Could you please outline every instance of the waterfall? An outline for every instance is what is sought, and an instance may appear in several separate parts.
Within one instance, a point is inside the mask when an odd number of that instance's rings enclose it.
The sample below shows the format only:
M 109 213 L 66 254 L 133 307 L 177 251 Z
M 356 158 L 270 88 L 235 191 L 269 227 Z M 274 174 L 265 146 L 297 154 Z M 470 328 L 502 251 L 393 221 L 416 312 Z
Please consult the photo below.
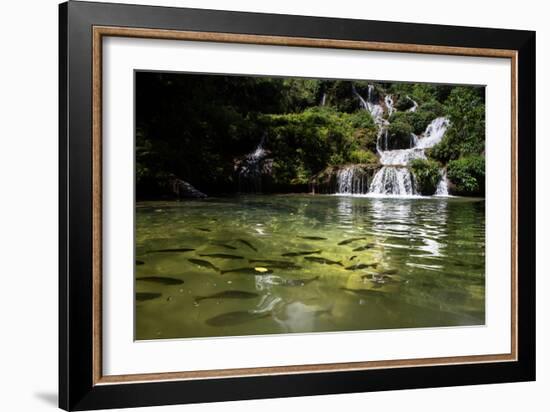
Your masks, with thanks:
M 449 196 L 448 189 L 447 177 L 446 170 L 442 168 L 441 177 L 436 189 L 435 196 L 440 196 L 444 197 L 445 196 Z
M 395 166 L 385 166 L 378 171 L 374 177 L 370 186 L 369 193 L 377 195 L 412 196 L 416 194 L 411 173 L 407 167 Z
M 380 151 L 380 162 L 383 166 L 374 177 L 369 188 L 368 194 L 383 195 L 413 196 L 418 194 L 413 183 L 412 175 L 407 166 L 415 159 L 426 159 L 424 149 L 432 147 L 441 141 L 449 124 L 449 120 L 444 117 L 440 117 L 433 120 L 427 127 L 424 133 L 419 137 L 413 134 L 411 136 L 411 146 L 409 149 L 391 150 Z M 440 182 L 442 194 L 446 190 L 446 179 Z
M 387 124 L 387 120 L 383 119 L 384 110 L 382 106 L 378 102 L 374 101 L 374 97 L 373 95 L 374 89 L 374 85 L 368 85 L 368 94 L 366 100 L 358 93 L 354 85 L 352 83 L 352 91 L 354 95 L 358 98 L 363 108 L 370 113 L 376 125 Z
M 384 99 L 388 112 L 388 116 L 390 116 L 394 113 L 395 109 L 394 110 L 393 103 L 394 105 L 393 99 L 391 95 L 386 95 Z
M 327 95 L 326 93 L 323 93 L 320 104 L 321 106 L 325 106 L 326 105 L 326 101 Z
M 255 150 L 246 155 L 239 163 L 237 167 L 238 175 L 239 191 L 244 192 L 261 192 L 262 188 L 262 174 L 264 171 L 264 160 L 267 154 L 266 150 L 264 149 L 265 135 L 255 149 Z
M 385 108 L 380 104 L 381 100 L 375 98 L 374 85 L 368 85 L 367 98 L 363 98 L 352 83 L 352 92 L 359 100 L 361 107 L 369 112 L 378 129 L 377 148 L 382 166 L 370 180 L 357 166 L 351 165 L 343 167 L 337 171 L 336 178 L 337 194 L 361 194 L 379 196 L 418 196 L 409 166 L 410 162 L 415 159 L 426 159 L 425 150 L 434 146 L 441 141 L 450 123 L 447 118 L 441 117 L 434 119 L 420 136 L 411 133 L 410 138 L 409 148 L 403 149 L 389 150 L 388 121 L 383 117 L 386 112 L 390 117 L 396 110 L 393 105 L 393 99 L 390 95 L 386 95 L 383 100 Z M 437 188 L 436 195 L 441 196 L 448 196 L 446 172 L 442 169 L 441 176 L 442 176 Z M 418 107 L 418 103 L 408 96 L 406 97 L 414 104 L 408 111 L 414 112 Z
M 418 107 L 418 103 L 410 97 L 409 96 L 405 96 L 413 103 L 413 106 L 406 111 L 413 112 L 415 112 L 416 111 Z
M 342 194 L 365 194 L 368 190 L 368 178 L 365 174 L 363 170 L 358 167 L 354 165 L 344 167 L 337 171 L 337 193 Z
M 430 148 L 434 146 L 441 141 L 449 125 L 449 120 L 444 117 L 440 117 L 435 119 L 428 125 L 423 138 L 418 141 L 417 147 L 424 149 L 426 148 Z

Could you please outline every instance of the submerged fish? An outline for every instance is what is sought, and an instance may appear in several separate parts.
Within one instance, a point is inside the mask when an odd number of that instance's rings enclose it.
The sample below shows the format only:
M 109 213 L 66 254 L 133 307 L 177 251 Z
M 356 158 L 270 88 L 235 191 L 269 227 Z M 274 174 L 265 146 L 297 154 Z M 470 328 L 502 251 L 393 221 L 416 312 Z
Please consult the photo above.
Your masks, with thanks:
M 303 259 L 317 263 L 321 264 L 336 265 L 342 266 L 344 265 L 340 262 L 342 261 L 336 261 L 320 257 L 315 257 L 307 256 Z
M 361 277 L 364 279 L 366 279 L 378 286 L 384 284 L 393 282 L 397 282 L 397 280 L 393 279 L 391 276 L 383 274 L 370 274 L 370 273 Z
M 251 299 L 260 296 L 256 293 L 236 290 L 227 290 L 229 291 L 224 291 L 216 293 L 211 295 L 205 296 L 199 296 L 195 297 L 195 302 L 199 302 L 203 300 L 214 299 Z
M 137 265 L 144 265 L 145 263 L 145 262 L 140 260 L 136 260 L 135 263 Z
M 236 311 L 222 314 L 216 316 L 206 320 L 205 323 L 211 326 L 229 326 L 236 325 L 248 322 L 259 319 L 266 318 L 271 316 L 271 312 L 259 312 L 261 313 L 250 311 Z
M 235 247 L 224 243 L 214 242 L 213 244 L 217 246 L 232 250 L 236 250 L 237 248 Z
M 300 269 L 301 267 L 292 262 L 288 261 L 269 260 L 269 259 L 264 260 L 258 259 L 260 260 L 249 260 L 249 263 L 254 264 L 262 264 L 268 266 L 272 268 L 287 269 Z
M 362 251 L 373 248 L 376 245 L 373 243 L 369 243 L 367 244 L 353 249 L 353 251 Z
M 173 248 L 161 249 L 151 250 L 147 252 L 150 253 L 154 253 L 173 252 L 188 252 L 196 250 L 193 248 L 188 248 L 184 247 L 182 248 Z
M 258 267 L 240 267 L 242 268 L 237 268 L 225 270 L 221 270 L 220 272 L 221 274 L 230 273 L 251 274 L 256 275 L 265 274 L 269 274 L 273 273 L 273 271 L 266 268 Z
M 367 296 L 378 297 L 383 296 L 383 292 L 370 289 L 357 289 L 343 288 L 343 287 L 339 289 L 345 292 L 351 293 L 363 296 Z
M 378 275 L 394 275 L 398 273 L 398 270 L 396 269 L 385 269 L 387 270 L 382 270 L 378 272 Z
M 326 240 L 328 239 L 324 237 L 312 236 L 297 236 L 300 238 L 308 240 L 312 240 L 319 241 Z
M 304 286 L 310 283 L 319 279 L 321 277 L 317 276 L 316 276 L 312 278 L 300 279 L 288 279 L 283 281 L 280 285 L 282 286 L 295 287 L 300 286 Z
M 214 269 L 215 271 L 219 271 L 219 268 L 218 268 L 210 262 L 200 259 L 189 258 L 188 261 L 200 267 Z
M 244 259 L 244 257 L 235 255 L 219 253 L 212 253 L 208 254 L 199 254 L 199 256 L 204 257 L 209 257 L 223 259 Z
M 358 255 L 354 255 L 349 258 L 350 261 L 354 260 L 357 256 Z
M 211 232 L 211 230 L 207 228 L 199 227 L 196 228 L 199 230 L 205 232 Z
M 291 252 L 285 253 L 280 256 L 287 257 L 292 257 L 309 255 L 313 254 L 317 254 L 322 253 L 322 250 L 316 250 L 312 251 L 307 251 Z
M 363 240 L 367 239 L 365 238 L 367 237 L 358 237 L 356 238 L 352 238 L 344 240 L 339 242 L 338 245 L 346 245 L 356 241 Z
M 347 267 L 346 266 L 346 270 L 357 270 L 369 268 L 371 267 L 376 268 L 378 265 L 378 263 L 357 263 L 357 264 Z
M 161 293 L 143 292 L 137 292 L 136 295 L 136 301 L 145 301 L 154 299 L 158 298 L 163 295 Z
M 166 285 L 179 285 L 184 283 L 184 281 L 179 279 L 169 277 L 165 277 L 159 276 L 160 277 L 152 276 L 149 276 L 145 277 L 139 277 L 135 279 L 139 281 L 144 281 L 158 283 Z
M 245 245 L 251 249 L 256 252 L 259 250 L 249 242 L 247 240 L 241 239 L 236 239 L 236 241 L 241 243 Z

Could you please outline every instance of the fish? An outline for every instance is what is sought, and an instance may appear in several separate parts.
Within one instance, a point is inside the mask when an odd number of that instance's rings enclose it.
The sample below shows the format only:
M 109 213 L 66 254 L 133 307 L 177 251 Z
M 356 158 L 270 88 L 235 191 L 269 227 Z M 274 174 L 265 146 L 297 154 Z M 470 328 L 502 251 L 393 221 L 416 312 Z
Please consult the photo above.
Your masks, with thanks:
M 338 288 L 341 290 L 345 292 L 347 292 L 359 295 L 366 296 L 378 297 L 383 296 L 383 292 L 370 289 L 352 289 L 341 287 L 343 288 Z
M 322 250 L 315 250 L 311 251 L 307 251 L 291 252 L 285 253 L 280 256 L 287 257 L 292 257 L 309 255 L 313 254 L 317 254 L 322 253 Z
M 369 243 L 367 244 L 353 249 L 353 251 L 362 251 L 373 248 L 375 245 L 373 243 Z
M 188 252 L 196 250 L 194 248 L 190 248 L 184 247 L 182 248 L 173 248 L 161 249 L 151 250 L 147 252 L 150 253 L 155 253 L 174 252 Z
M 300 279 L 288 279 L 283 281 L 280 285 L 281 286 L 293 287 L 300 286 L 305 286 L 310 283 L 319 279 L 321 277 L 317 276 L 316 276 L 312 278 Z
M 139 281 L 144 281 L 158 283 L 166 285 L 179 285 L 184 283 L 184 281 L 179 279 L 169 277 L 155 276 L 149 276 L 145 277 L 139 277 L 135 279 Z
M 303 259 L 317 263 L 321 264 L 336 265 L 342 266 L 344 265 L 340 262 L 342 261 L 336 261 L 320 257 L 315 257 L 307 256 Z
M 188 261 L 200 267 L 213 269 L 216 271 L 220 271 L 220 269 L 210 262 L 205 260 L 199 259 L 189 258 Z
M 236 239 L 236 241 L 241 243 L 245 245 L 251 249 L 256 252 L 259 250 L 249 242 L 247 240 L 241 239 Z
M 357 256 L 358 255 L 354 255 L 349 258 L 350 261 L 354 260 Z
M 214 242 L 213 244 L 217 246 L 232 250 L 236 250 L 237 248 L 231 245 L 226 244 L 224 243 Z
M 226 273 L 232 273 L 249 274 L 258 275 L 265 274 L 269 274 L 273 273 L 273 271 L 266 268 L 254 267 L 240 267 L 242 268 L 237 268 L 225 270 L 221 270 L 220 272 L 222 275 Z
M 140 260 L 136 260 L 135 263 L 137 265 L 144 265 L 145 263 L 145 262 Z
M 350 266 L 346 267 L 346 270 L 357 270 L 369 268 L 371 267 L 376 268 L 378 264 L 379 263 L 357 263 L 357 264 Z
M 211 230 L 207 228 L 199 227 L 196 228 L 199 230 L 205 232 L 211 232 Z
M 195 296 L 195 302 L 199 302 L 204 300 L 213 299 L 251 299 L 260 296 L 256 293 L 236 290 L 228 290 L 220 292 L 210 295 L 206 296 Z
M 367 280 L 376 285 L 373 287 L 382 287 L 380 286 L 387 283 L 398 282 L 392 278 L 392 277 L 388 275 L 368 274 L 362 276 L 362 279 L 367 279 Z
M 339 242 L 338 245 L 346 245 L 356 241 L 363 240 L 367 239 L 365 238 L 367 237 L 358 237 L 356 238 L 352 238 L 344 240 Z
M 324 237 L 312 236 L 297 236 L 300 238 L 308 240 L 313 240 L 317 241 L 328 240 L 328 239 Z
M 288 269 L 300 269 L 301 267 L 292 262 L 288 261 L 274 260 L 268 260 L 270 259 L 263 260 L 259 259 L 257 260 L 251 259 L 253 260 L 247 260 L 252 264 L 261 264 L 267 266 L 271 268 Z
M 223 259 L 235 259 L 233 260 L 240 259 L 244 259 L 244 257 L 235 255 L 219 253 L 211 253 L 209 254 L 199 254 L 199 256 L 204 257 L 209 257 Z
M 271 312 L 236 311 L 221 314 L 208 319 L 204 322 L 210 326 L 231 326 L 240 324 L 263 318 L 271 317 Z
M 161 293 L 143 292 L 137 292 L 136 295 L 136 301 L 145 301 L 154 299 L 158 298 L 163 295 Z
M 394 275 L 398 273 L 398 270 L 396 269 L 387 269 L 378 272 L 378 275 Z

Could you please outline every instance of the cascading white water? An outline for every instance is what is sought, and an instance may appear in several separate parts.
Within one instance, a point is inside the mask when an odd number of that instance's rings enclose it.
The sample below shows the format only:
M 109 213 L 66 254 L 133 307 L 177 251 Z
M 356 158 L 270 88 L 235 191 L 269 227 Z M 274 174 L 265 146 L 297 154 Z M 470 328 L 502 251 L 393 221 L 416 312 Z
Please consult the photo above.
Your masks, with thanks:
M 408 166 L 413 159 L 426 159 L 425 150 L 434 146 L 441 141 L 449 125 L 449 120 L 444 117 L 435 118 L 427 127 L 424 133 L 419 136 L 411 133 L 409 148 L 405 149 L 388 150 L 388 130 L 389 122 L 384 117 L 384 107 L 380 104 L 380 100 L 374 100 L 374 85 L 368 85 L 368 92 L 367 99 L 363 98 L 352 84 L 352 91 L 359 100 L 363 109 L 369 112 L 378 128 L 377 148 L 380 158 L 380 162 L 383 166 L 374 176 L 368 185 L 366 175 L 357 167 L 352 165 L 341 168 L 337 173 L 337 194 L 359 194 L 401 196 L 415 196 L 417 193 L 412 175 Z M 445 171 L 441 170 L 442 178 L 438 185 L 436 194 L 440 196 L 448 195 Z M 392 96 L 387 94 L 383 100 L 386 107 L 386 112 L 390 115 L 396 111 Z M 407 96 L 414 105 L 407 111 L 415 112 L 418 106 L 417 102 Z
M 444 117 L 440 117 L 435 119 L 428 125 L 424 134 L 423 138 L 418 140 L 416 147 L 423 149 L 432 147 L 439 143 L 443 137 L 449 125 L 449 120 Z
M 368 180 L 364 172 L 355 166 L 349 166 L 338 170 L 337 175 L 337 193 L 354 194 L 361 194 L 365 193 L 368 189 Z
M 407 95 L 407 99 L 409 99 L 413 104 L 413 106 L 406 111 L 412 112 L 414 112 L 416 111 L 418 107 L 418 103 L 414 100 L 408 96 Z
M 384 99 L 384 101 L 386 105 L 388 111 L 388 115 L 391 116 L 395 110 L 393 106 L 394 103 L 391 95 L 386 95 Z
M 426 159 L 424 149 L 432 147 L 441 141 L 449 124 L 449 120 L 443 116 L 435 119 L 427 126 L 426 130 L 421 137 L 411 135 L 411 147 L 408 149 L 392 150 L 388 150 L 380 152 L 380 162 L 383 166 L 374 177 L 369 188 L 369 194 L 382 195 L 413 196 L 417 194 L 410 170 L 407 167 L 413 159 Z M 439 184 L 446 186 L 446 180 Z
M 255 149 L 255 150 L 245 156 L 238 166 L 239 191 L 254 192 L 261 192 L 261 178 L 263 170 L 263 162 L 267 154 L 266 150 L 264 149 L 265 135 Z
M 449 196 L 448 189 L 447 176 L 446 171 L 444 168 L 441 174 L 441 178 L 438 184 L 436 189 L 435 196 L 440 196 L 444 197 L 445 196 Z
M 359 100 L 363 108 L 370 113 L 375 123 L 380 126 L 382 124 L 387 124 L 387 121 L 383 117 L 384 113 L 384 109 L 378 102 L 374 101 L 374 97 L 373 95 L 374 89 L 374 85 L 368 85 L 368 93 L 366 101 L 357 91 L 356 88 L 352 84 L 352 91 Z
M 370 194 L 379 195 L 387 195 L 402 196 L 406 195 L 410 196 L 415 194 L 414 183 L 411 174 L 407 167 L 393 166 L 385 166 L 377 172 L 372 181 L 369 192 Z

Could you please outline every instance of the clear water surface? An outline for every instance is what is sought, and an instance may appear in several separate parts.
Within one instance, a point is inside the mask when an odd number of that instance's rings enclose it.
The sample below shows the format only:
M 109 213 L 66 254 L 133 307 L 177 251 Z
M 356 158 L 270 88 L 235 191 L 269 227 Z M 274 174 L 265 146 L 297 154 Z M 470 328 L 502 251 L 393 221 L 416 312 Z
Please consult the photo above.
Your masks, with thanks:
M 140 202 L 136 205 L 136 340 L 155 339 L 226 336 L 451 326 L 485 324 L 485 204 L 483 199 L 447 198 L 415 198 L 411 199 L 308 195 L 249 195 L 226 198 L 212 198 L 200 201 Z

